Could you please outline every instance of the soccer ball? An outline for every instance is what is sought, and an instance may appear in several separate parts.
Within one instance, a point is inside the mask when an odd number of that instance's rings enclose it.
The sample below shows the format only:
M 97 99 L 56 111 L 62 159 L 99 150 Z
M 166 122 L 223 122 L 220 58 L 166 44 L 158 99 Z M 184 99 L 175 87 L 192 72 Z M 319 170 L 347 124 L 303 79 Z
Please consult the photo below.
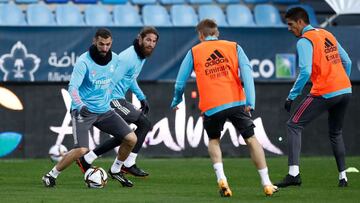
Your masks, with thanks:
M 93 168 L 89 168 L 85 173 L 84 178 L 86 185 L 90 188 L 102 188 L 106 185 L 108 177 L 107 172 L 106 174 L 105 170 L 100 167 L 95 167 Z
M 64 145 L 60 144 L 61 145 L 54 145 L 51 147 L 49 151 L 49 155 L 52 161 L 59 162 L 68 151 L 66 147 Z

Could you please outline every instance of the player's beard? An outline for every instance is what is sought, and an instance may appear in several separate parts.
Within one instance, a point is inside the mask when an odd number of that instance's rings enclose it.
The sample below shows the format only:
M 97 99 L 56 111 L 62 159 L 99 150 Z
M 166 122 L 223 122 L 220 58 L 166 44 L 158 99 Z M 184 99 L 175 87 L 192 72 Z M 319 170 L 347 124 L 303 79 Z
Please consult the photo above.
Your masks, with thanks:
M 151 56 L 152 52 L 153 52 L 154 48 L 150 47 L 152 46 L 145 47 L 143 43 L 141 46 L 140 44 L 141 51 L 144 56 L 147 57 Z

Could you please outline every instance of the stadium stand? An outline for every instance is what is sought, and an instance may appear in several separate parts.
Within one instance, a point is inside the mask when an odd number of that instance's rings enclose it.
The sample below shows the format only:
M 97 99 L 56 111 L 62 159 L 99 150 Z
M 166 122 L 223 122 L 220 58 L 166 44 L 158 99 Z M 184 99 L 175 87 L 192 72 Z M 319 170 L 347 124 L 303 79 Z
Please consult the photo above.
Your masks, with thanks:
M 164 6 L 156 5 L 145 5 L 142 9 L 143 19 L 144 25 L 159 26 L 172 26 L 172 23 L 170 22 L 170 18 L 168 13 Z
M 160 3 L 164 5 L 181 4 L 185 4 L 186 3 L 185 0 L 159 0 Z
M 69 2 L 69 0 L 44 0 L 45 3 L 50 4 L 64 4 Z
M 196 26 L 198 22 L 198 17 L 196 13 L 195 12 L 194 8 L 188 5 L 173 5 L 170 10 L 170 13 L 172 21 L 174 26 Z
M 38 3 L 38 0 L 15 0 L 15 3 L 18 4 L 31 4 Z
M 79 4 L 96 4 L 97 2 L 97 0 L 72 0 L 74 3 Z
M 285 27 L 285 24 L 282 22 L 278 9 L 274 6 L 270 4 L 258 4 L 260 5 L 256 5 L 254 9 L 254 14 L 256 23 L 258 26 L 273 27 Z
M 58 25 L 65 26 L 80 26 L 84 25 L 84 18 L 80 11 L 78 7 L 73 5 L 67 4 L 65 5 L 59 5 L 56 7 L 55 14 L 57 22 Z
M 189 0 L 187 1 L 191 4 L 210 4 L 214 2 L 211 0 Z
M 13 26 L 26 25 L 25 16 L 21 9 L 12 2 L 11 2 L 7 4 L 0 4 L 0 25 L 8 25 Z
M 251 27 L 257 25 L 254 23 L 254 19 L 252 14 L 250 10 L 246 5 L 236 4 L 234 5 L 228 5 L 226 9 L 226 13 L 229 25 L 229 26 L 234 27 L 249 26 Z
M 98 5 L 87 5 L 87 6 L 84 12 L 85 18 L 85 22 L 87 25 L 96 26 L 108 26 L 113 24 L 112 21 L 113 23 L 111 16 L 109 12 L 104 6 Z
M 231 4 L 240 3 L 240 0 L 216 0 L 217 3 L 222 4 Z
M 100 1 L 104 4 L 125 4 L 129 1 L 125 0 L 102 0 Z
M 263 3 L 267 3 L 270 1 L 268 0 L 243 0 L 245 3 L 250 4 L 256 4 Z
M 134 6 L 128 4 L 126 5 L 116 5 L 113 10 L 114 25 L 119 26 L 142 26 L 142 24 L 140 16 L 138 12 Z
M 38 26 L 52 26 L 56 25 L 54 15 L 50 9 L 44 4 L 30 4 L 27 8 L 27 13 L 26 11 L 27 16 L 27 20 L 29 25 Z
M 225 16 L 222 10 L 219 6 L 215 5 L 200 5 L 198 9 L 199 17 L 200 20 L 208 18 L 211 19 L 215 20 L 219 27 L 224 27 L 228 26 L 227 22 L 226 21 Z
M 134 5 L 138 4 L 141 5 L 152 4 L 156 4 L 157 0 L 131 0 L 132 4 L 136 4 Z
M 273 3 L 284 4 L 294 4 L 299 3 L 299 0 L 272 0 Z

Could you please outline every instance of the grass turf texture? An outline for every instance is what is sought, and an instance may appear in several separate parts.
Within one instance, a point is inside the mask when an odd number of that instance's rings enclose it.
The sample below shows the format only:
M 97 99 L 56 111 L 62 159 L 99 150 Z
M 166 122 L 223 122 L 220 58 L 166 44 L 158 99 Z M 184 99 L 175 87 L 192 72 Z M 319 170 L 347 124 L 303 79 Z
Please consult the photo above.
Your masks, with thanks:
M 0 202 L 120 202 L 183 202 L 303 202 L 360 202 L 360 173 L 348 173 L 349 187 L 345 188 L 337 188 L 338 175 L 334 158 L 330 157 L 302 157 L 301 162 L 301 174 L 303 183 L 301 187 L 291 187 L 282 189 L 271 197 L 264 197 L 258 174 L 250 159 L 241 158 L 237 159 L 233 158 L 224 160 L 225 171 L 231 188 L 233 192 L 233 197 L 222 199 L 219 195 L 215 176 L 209 158 L 183 159 L 138 159 L 138 165 L 150 173 L 149 178 L 137 178 L 127 175 L 136 185 L 132 188 L 124 188 L 117 182 L 109 178 L 108 183 L 104 189 L 90 189 L 86 187 L 79 169 L 74 164 L 58 177 L 56 188 L 45 188 L 41 181 L 42 175 L 51 169 L 53 165 L 49 160 L 41 159 L 30 160 L 0 159 Z M 268 164 L 272 181 L 277 183 L 287 172 L 287 161 L 285 157 L 279 158 L 268 158 Z M 347 165 L 360 169 L 360 157 L 347 157 Z M 113 160 L 100 158 L 94 164 L 103 167 L 106 171 L 111 165 Z

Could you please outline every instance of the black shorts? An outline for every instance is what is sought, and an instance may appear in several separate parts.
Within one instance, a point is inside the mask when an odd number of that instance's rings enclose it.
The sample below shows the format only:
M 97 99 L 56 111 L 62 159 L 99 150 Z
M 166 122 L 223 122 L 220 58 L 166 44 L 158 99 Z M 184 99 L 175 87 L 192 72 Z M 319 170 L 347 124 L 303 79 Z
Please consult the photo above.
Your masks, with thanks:
M 110 104 L 111 106 L 125 121 L 129 123 L 133 123 L 138 120 L 142 112 L 138 109 L 132 104 L 124 99 L 114 99 L 116 100 L 112 100 Z
M 213 115 L 209 116 L 204 115 L 203 124 L 204 122 L 204 127 L 210 139 L 216 139 L 220 138 L 223 127 L 228 118 L 235 127 L 241 134 L 244 139 L 246 139 L 254 135 L 254 129 L 255 125 L 254 125 L 250 115 L 248 112 L 245 112 L 245 108 L 242 104 L 242 106 L 238 106 L 223 110 Z
M 74 147 L 84 147 L 89 148 L 89 137 L 88 132 L 92 126 L 96 127 L 100 130 L 104 132 L 112 135 L 120 140 L 121 140 L 127 135 L 132 132 L 132 131 L 128 124 L 113 110 L 108 111 L 100 114 L 94 113 L 87 111 L 81 115 L 78 110 L 72 110 L 71 114 L 72 118 L 72 122 L 74 142 Z

